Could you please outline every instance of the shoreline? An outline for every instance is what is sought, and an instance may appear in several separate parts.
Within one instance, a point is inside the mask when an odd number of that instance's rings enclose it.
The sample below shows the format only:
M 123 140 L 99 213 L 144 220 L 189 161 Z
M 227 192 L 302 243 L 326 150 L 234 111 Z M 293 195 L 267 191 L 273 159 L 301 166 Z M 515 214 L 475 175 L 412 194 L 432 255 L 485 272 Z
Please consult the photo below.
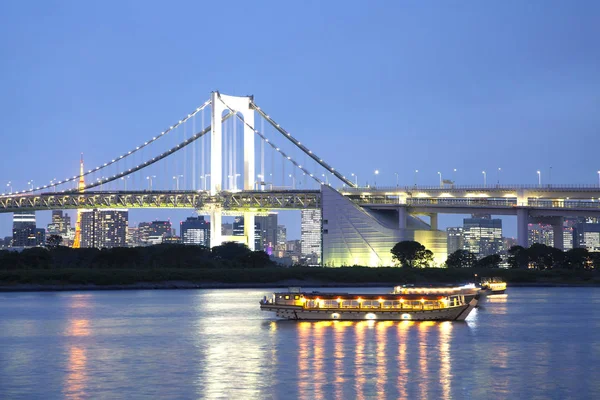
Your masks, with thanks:
M 55 292 L 78 291 L 112 291 L 135 290 L 179 290 L 202 289 L 246 289 L 277 288 L 300 287 L 323 288 L 358 287 L 381 288 L 392 288 L 394 283 L 376 282 L 350 283 L 337 283 L 314 281 L 288 281 L 269 283 L 230 283 L 214 282 L 198 283 L 186 281 L 166 281 L 164 282 L 140 282 L 132 284 L 111 284 L 107 285 L 85 284 L 26 284 L 0 285 L 0 293 L 31 292 Z M 600 287 L 600 283 L 556 283 L 532 282 L 530 283 L 509 283 L 508 288 L 515 287 Z

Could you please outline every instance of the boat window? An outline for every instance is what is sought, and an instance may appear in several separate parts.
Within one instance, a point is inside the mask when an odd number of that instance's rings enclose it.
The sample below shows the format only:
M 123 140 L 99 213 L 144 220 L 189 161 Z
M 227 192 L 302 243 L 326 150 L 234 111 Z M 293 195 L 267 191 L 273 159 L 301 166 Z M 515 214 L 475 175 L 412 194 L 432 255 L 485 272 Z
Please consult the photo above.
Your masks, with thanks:
M 298 294 L 297 296 L 296 294 L 294 297 L 294 300 L 298 300 L 299 298 Z
M 285 297 L 286 300 L 289 300 L 290 298 L 289 294 L 288 296 L 287 294 Z

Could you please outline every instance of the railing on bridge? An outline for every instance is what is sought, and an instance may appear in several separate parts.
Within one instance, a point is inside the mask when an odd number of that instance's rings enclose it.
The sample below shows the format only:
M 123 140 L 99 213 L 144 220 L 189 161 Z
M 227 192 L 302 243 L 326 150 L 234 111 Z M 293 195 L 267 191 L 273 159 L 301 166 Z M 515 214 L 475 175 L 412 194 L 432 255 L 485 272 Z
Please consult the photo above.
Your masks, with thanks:
M 559 184 L 535 185 L 531 185 L 517 184 L 513 185 L 501 184 L 492 184 L 488 185 L 458 185 L 432 186 L 417 186 L 413 185 L 403 186 L 385 186 L 355 187 L 344 187 L 339 191 L 352 193 L 369 192 L 396 192 L 400 191 L 404 192 L 427 191 L 458 191 L 462 190 L 477 191 L 512 191 L 519 190 L 542 191 L 551 191 L 564 190 L 577 191 L 581 190 L 586 191 L 600 191 L 600 185 L 596 184 Z

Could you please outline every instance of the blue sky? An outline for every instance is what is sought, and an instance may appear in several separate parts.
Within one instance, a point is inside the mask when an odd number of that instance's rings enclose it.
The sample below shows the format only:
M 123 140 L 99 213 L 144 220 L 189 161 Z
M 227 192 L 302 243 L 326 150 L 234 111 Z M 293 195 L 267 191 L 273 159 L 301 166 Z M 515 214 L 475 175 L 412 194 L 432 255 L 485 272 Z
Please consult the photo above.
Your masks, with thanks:
M 501 183 L 536 183 L 539 169 L 545 182 L 552 166 L 552 183 L 597 183 L 600 166 L 597 155 L 600 142 L 600 52 L 598 48 L 600 3 L 593 1 L 471 1 L 415 2 L 402 1 L 200 2 L 107 1 L 103 2 L 53 1 L 9 2 L 0 3 L 0 75 L 1 161 L 0 184 L 26 188 L 28 180 L 43 182 L 76 174 L 79 152 L 85 153 L 88 166 L 100 164 L 146 140 L 203 103 L 213 89 L 233 95 L 254 94 L 256 102 L 338 170 L 367 179 L 378 168 L 381 172 L 377 182 L 395 184 L 395 171 L 403 184 L 413 184 L 415 168 L 419 170 L 419 184 L 437 184 L 439 170 L 447 177 L 455 167 L 458 184 L 482 183 L 482 170 L 495 171 L 502 167 Z M 190 213 L 144 211 L 131 214 L 134 221 L 171 217 L 175 222 Z M 11 215 L 0 215 L 0 235 L 10 234 Z M 458 223 L 458 217 L 441 218 L 442 225 Z M 514 235 L 514 225 L 509 218 L 506 235 Z M 50 216 L 40 212 L 39 221 L 44 224 Z M 488 172 L 488 180 L 497 180 L 495 172 Z

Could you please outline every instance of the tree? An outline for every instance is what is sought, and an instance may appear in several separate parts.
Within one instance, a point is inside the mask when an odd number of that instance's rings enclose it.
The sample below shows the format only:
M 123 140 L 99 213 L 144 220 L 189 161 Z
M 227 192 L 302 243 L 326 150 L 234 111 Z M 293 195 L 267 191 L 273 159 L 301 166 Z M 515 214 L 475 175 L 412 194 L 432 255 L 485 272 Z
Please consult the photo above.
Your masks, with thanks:
M 528 266 L 529 258 L 528 249 L 521 246 L 512 246 L 508 251 L 509 255 L 508 260 L 509 265 L 513 268 L 527 268 Z
M 433 253 L 418 242 L 414 241 L 403 241 L 396 244 L 391 250 L 393 260 L 400 263 L 401 266 L 410 268 L 417 267 L 421 268 L 429 266 L 433 259 Z
M 565 252 L 565 264 L 566 268 L 571 269 L 584 269 L 589 268 L 590 259 L 588 250 L 585 248 L 574 248 Z
M 499 263 L 502 261 L 501 257 L 497 254 L 491 254 L 493 255 L 486 256 L 479 260 L 475 263 L 475 267 L 482 268 L 497 268 L 499 267 Z
M 53 234 L 47 237 L 46 242 L 46 247 L 50 249 L 54 249 L 60 246 L 63 240 L 62 236 Z
M 470 251 L 459 249 L 449 255 L 446 261 L 446 266 L 449 268 L 469 268 L 474 266 L 477 260 L 476 255 Z
M 547 269 L 551 269 L 555 266 L 560 264 L 564 258 L 564 252 L 558 249 L 543 244 L 535 243 L 530 246 L 528 252 L 529 260 L 535 265 L 537 269 L 542 270 Z
M 232 261 L 241 259 L 246 257 L 251 251 L 245 244 L 234 242 L 226 242 L 218 246 L 213 247 L 211 251 L 213 255 L 216 259 L 221 259 L 228 260 Z

